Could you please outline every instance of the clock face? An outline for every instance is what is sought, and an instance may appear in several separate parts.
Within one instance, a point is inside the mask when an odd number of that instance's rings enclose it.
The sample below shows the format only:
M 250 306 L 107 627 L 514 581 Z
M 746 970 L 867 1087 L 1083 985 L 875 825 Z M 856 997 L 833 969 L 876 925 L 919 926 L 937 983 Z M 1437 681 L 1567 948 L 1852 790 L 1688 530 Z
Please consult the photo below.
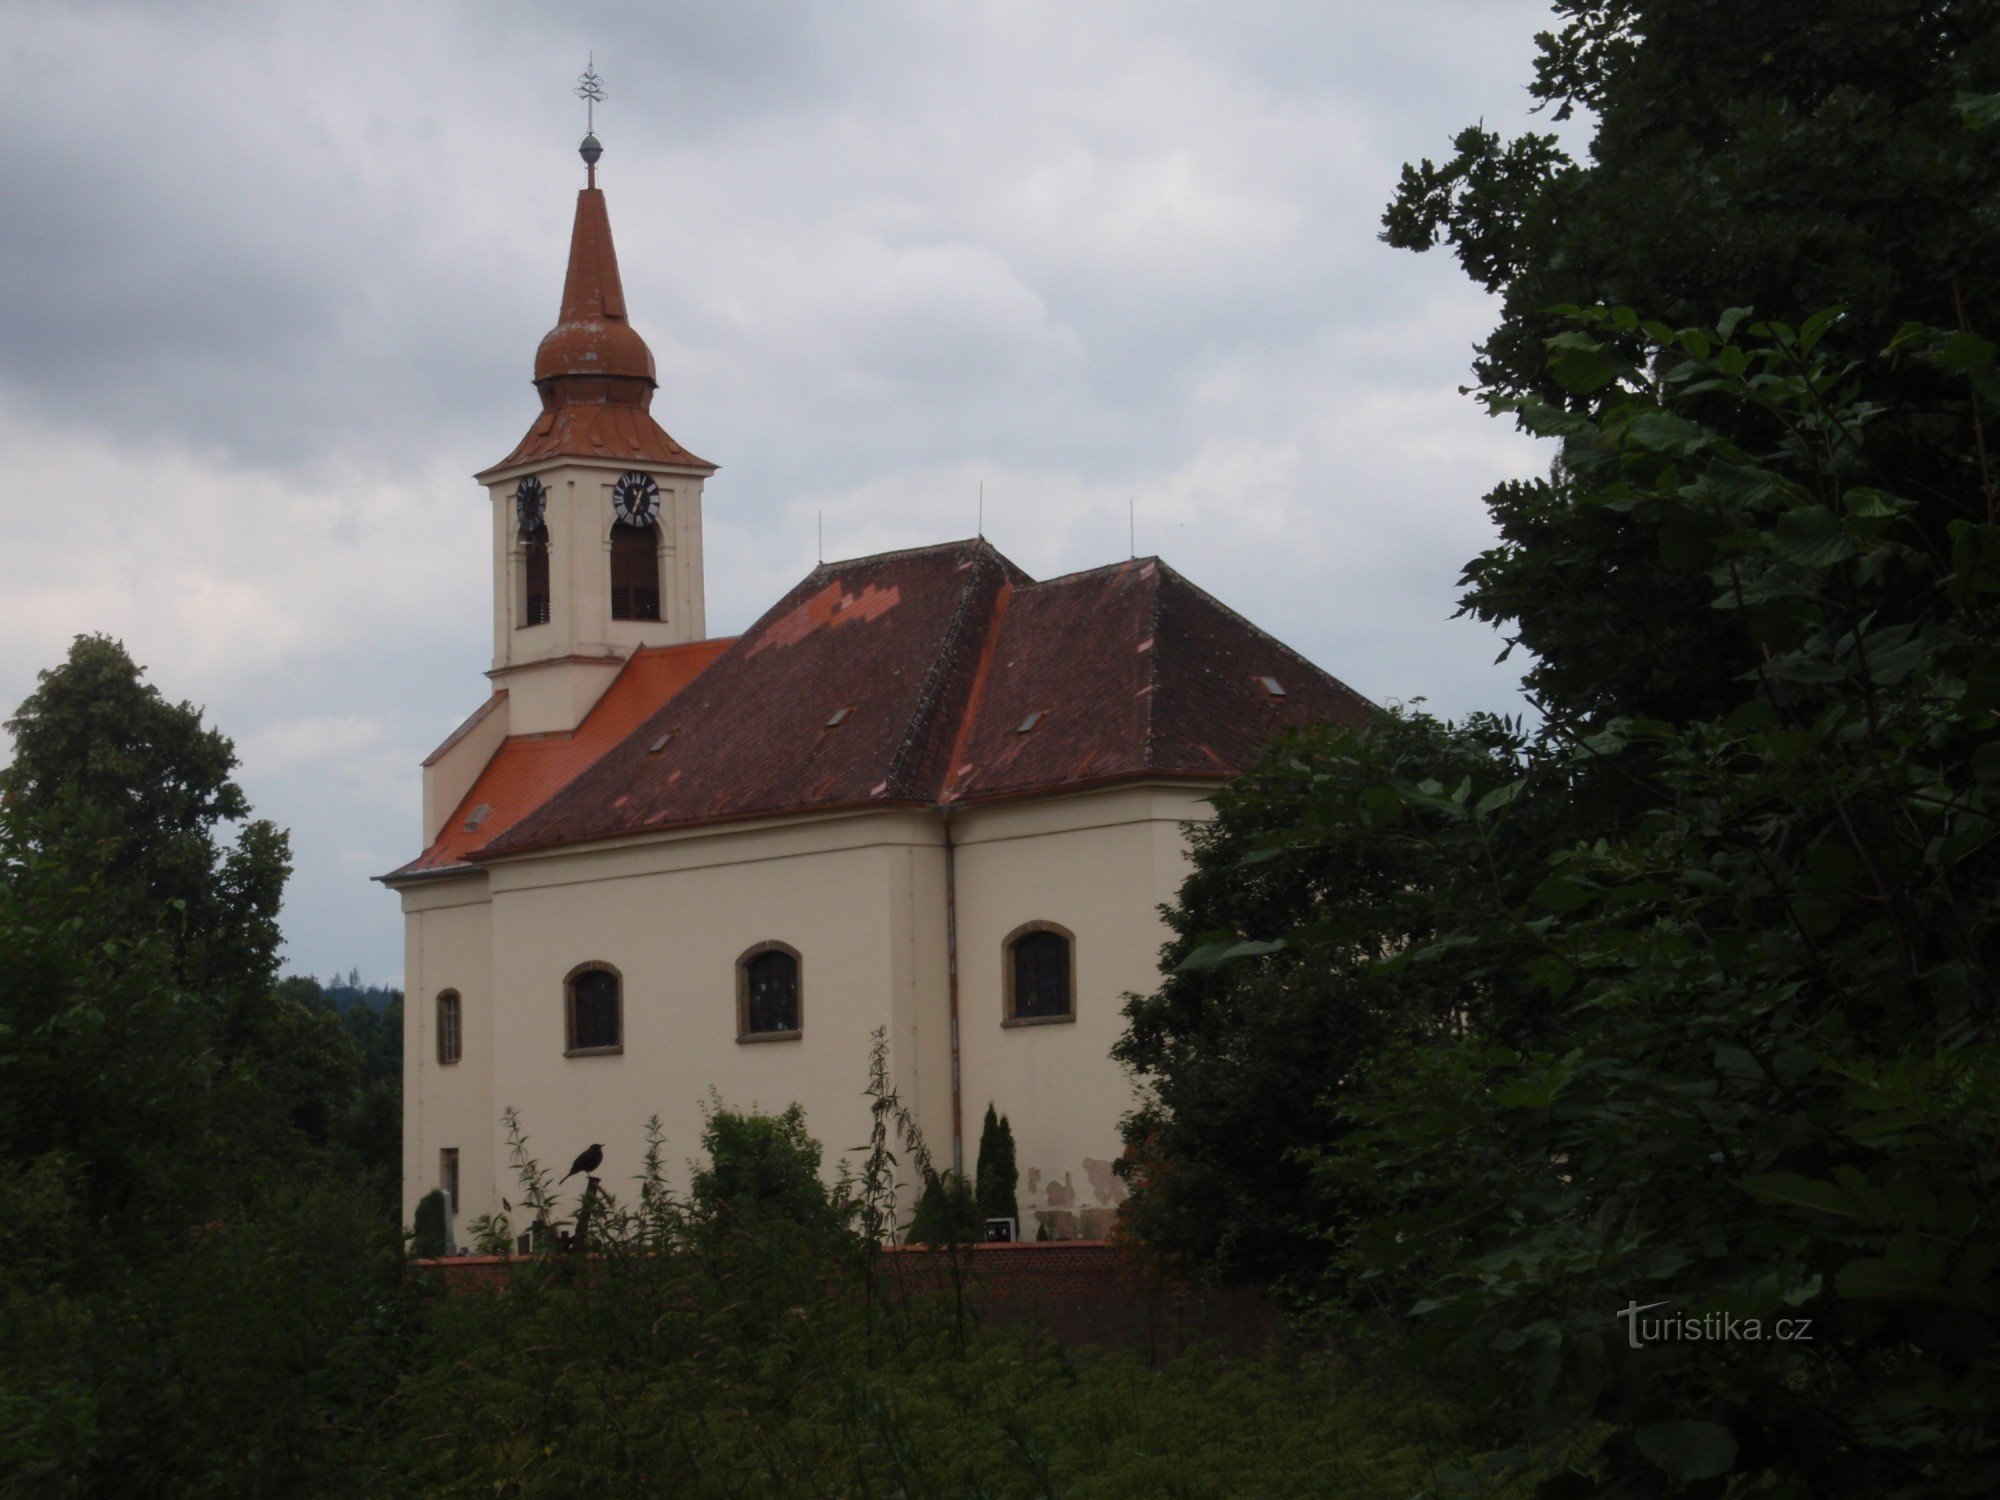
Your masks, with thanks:
M 619 519 L 629 525 L 642 526 L 653 524 L 658 518 L 660 507 L 660 493 L 657 483 L 651 476 L 638 472 L 629 472 L 620 476 L 612 490 L 613 505 Z
M 515 496 L 519 526 L 522 532 L 530 532 L 541 529 L 545 523 L 546 511 L 546 489 L 538 477 L 528 476 L 521 480 Z

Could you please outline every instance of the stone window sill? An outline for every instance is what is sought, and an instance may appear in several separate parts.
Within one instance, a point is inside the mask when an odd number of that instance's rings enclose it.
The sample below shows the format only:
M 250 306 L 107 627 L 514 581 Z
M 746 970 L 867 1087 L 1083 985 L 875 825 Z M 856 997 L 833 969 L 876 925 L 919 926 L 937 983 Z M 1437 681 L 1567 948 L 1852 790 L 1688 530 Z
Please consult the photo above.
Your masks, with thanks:
M 737 1041 L 742 1044 L 790 1041 L 802 1039 L 802 1029 L 778 1031 L 748 1032 L 738 1034 Z
M 623 1050 L 622 1044 L 617 1045 L 585 1048 L 572 1048 L 565 1051 L 565 1056 L 569 1058 L 613 1055 L 621 1054 Z
M 1067 1014 L 1050 1016 L 1018 1017 L 1007 1017 L 1002 1021 L 1003 1028 L 1010 1028 L 1065 1024 L 1073 1024 L 1076 1018 L 1073 1011 Z

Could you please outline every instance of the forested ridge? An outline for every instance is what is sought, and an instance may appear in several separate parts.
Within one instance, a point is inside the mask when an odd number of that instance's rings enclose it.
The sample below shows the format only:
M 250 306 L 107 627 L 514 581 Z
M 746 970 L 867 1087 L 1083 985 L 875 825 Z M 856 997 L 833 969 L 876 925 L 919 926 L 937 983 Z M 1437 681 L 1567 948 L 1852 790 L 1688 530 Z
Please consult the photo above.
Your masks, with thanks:
M 1390 246 L 1451 254 L 1499 308 L 1475 361 L 1476 400 L 1548 441 L 1549 472 L 1486 496 L 1498 540 L 1465 567 L 1463 606 L 1522 652 L 1531 713 L 1444 722 L 1413 709 L 1290 737 L 1213 799 L 1152 993 L 1128 997 L 1119 1055 L 1141 1090 L 1127 1125 L 1122 1251 L 1151 1285 L 1247 1284 L 1284 1303 L 1289 1335 L 1264 1357 L 1087 1350 L 983 1325 L 976 1297 L 904 1294 L 882 1273 L 881 1246 L 907 1234 L 950 1245 L 1015 1200 L 1005 1099 L 987 1112 L 976 1182 L 935 1171 L 878 1049 L 853 1065 L 874 1128 L 867 1142 L 813 1140 L 802 1116 L 714 1100 L 703 1140 L 607 1142 L 601 1180 L 557 1181 L 574 1150 L 509 1112 L 513 1204 L 541 1247 L 500 1296 L 442 1297 L 399 1221 L 399 1001 L 277 972 L 287 838 L 246 805 L 228 738 L 152 688 L 118 642 L 84 636 L 16 712 L 0 800 L 0 1492 L 44 1494 L 1391 1495 L 1980 1495 L 2000 1492 L 2000 1036 L 2000 638 L 2000 15 L 1972 0 L 1560 0 L 1530 88 L 1590 144 L 1472 129 L 1405 172 L 1382 221 Z M 692 1189 L 673 1193 L 665 1163 L 696 1151 Z

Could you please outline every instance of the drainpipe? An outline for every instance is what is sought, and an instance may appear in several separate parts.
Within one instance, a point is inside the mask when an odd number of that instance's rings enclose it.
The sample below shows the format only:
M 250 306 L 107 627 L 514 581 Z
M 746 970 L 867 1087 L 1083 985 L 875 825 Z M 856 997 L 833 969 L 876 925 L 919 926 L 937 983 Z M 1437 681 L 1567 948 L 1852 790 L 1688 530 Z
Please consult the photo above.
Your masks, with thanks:
M 962 1179 L 964 1174 L 964 1151 L 961 1092 L 959 983 L 955 875 L 955 850 L 951 830 L 951 807 L 941 802 L 937 807 L 942 819 L 945 884 L 951 1098 L 952 1153 L 953 1172 Z

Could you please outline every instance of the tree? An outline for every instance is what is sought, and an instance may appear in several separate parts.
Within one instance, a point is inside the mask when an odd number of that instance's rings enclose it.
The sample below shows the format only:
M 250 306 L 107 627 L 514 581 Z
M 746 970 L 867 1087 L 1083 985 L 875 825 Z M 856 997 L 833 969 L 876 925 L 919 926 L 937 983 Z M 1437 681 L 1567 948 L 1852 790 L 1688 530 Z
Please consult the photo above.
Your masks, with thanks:
M 976 1188 L 977 1218 L 982 1219 L 1006 1218 L 1018 1222 L 1019 1214 L 1017 1195 L 1018 1177 L 1014 1136 L 1006 1117 L 997 1115 L 995 1107 L 990 1101 L 982 1129 L 976 1160 Z
M 1882 349 L 1906 319 L 1953 329 L 1995 321 L 2000 268 L 1990 253 L 2000 195 L 2000 154 L 1963 124 L 1958 99 L 2000 89 L 2000 16 L 1986 0 L 1785 0 L 1734 9 L 1688 0 L 1558 0 L 1561 28 L 1544 35 L 1531 93 L 1561 121 L 1580 110 L 1597 122 L 1585 160 L 1572 159 L 1549 134 L 1508 141 L 1477 127 L 1460 134 L 1451 160 L 1408 167 L 1383 221 L 1388 242 L 1416 250 L 1447 242 L 1473 280 L 1502 298 L 1502 319 L 1480 349 L 1476 372 L 1488 397 L 1506 402 L 1532 395 L 1563 409 L 1588 400 L 1579 362 L 1550 364 L 1548 341 L 1575 336 L 1556 308 L 1631 305 L 1672 326 L 1709 326 L 1732 305 L 1775 316 L 1843 306 L 1852 349 Z M 1560 471 L 1545 481 L 1503 484 L 1487 498 L 1502 541 L 1467 567 L 1465 610 L 1500 625 L 1537 657 L 1527 685 L 1552 712 L 1602 717 L 1627 711 L 1672 718 L 1729 708 L 1729 682 L 1755 655 L 1740 626 L 1708 609 L 1700 577 L 1663 564 L 1661 537 L 1640 519 L 1576 502 Z M 1855 437 L 1873 464 L 1900 477 L 1929 545 L 1944 546 L 1955 499 L 1977 488 L 1974 454 L 1937 438 L 1937 398 L 1952 386 L 1944 373 L 1914 363 L 1879 371 L 1870 396 L 1881 408 Z M 1750 443 L 1763 414 L 1695 401 L 1703 420 L 1751 423 Z M 1628 356 L 1637 346 L 1627 329 L 1609 339 Z
M 948 1170 L 926 1176 L 904 1236 L 906 1243 L 934 1246 L 972 1244 L 980 1239 L 979 1219 L 982 1211 L 971 1182 L 960 1174 Z
M 104 636 L 79 636 L 61 667 L 41 673 L 38 686 L 7 723 L 15 744 L 15 760 L 0 773 L 0 795 L 11 809 L 16 837 L 43 854 L 89 852 L 97 862 L 99 910 L 144 914 L 147 929 L 159 928 L 170 938 L 173 975 L 179 983 L 231 1009 L 229 1024 L 240 1033 L 255 1028 L 254 1012 L 275 988 L 279 905 L 289 869 L 287 836 L 268 821 L 248 819 L 250 805 L 231 775 L 237 763 L 233 747 L 191 704 L 170 704 L 149 684 L 120 643 Z M 218 837 L 229 824 L 241 824 L 231 844 Z
M 717 1107 L 710 1109 L 701 1140 L 710 1162 L 693 1176 L 691 1197 L 698 1215 L 711 1223 L 743 1225 L 770 1220 L 823 1229 L 832 1224 L 838 1213 L 820 1174 L 822 1147 L 807 1131 L 803 1109 L 795 1103 L 776 1115 Z
M 1231 1280 L 1317 1279 L 1327 1266 L 1327 1226 L 1345 1217 L 1338 1193 L 1330 1199 L 1297 1149 L 1339 1132 L 1344 1092 L 1365 1060 L 1402 1038 L 1443 1036 L 1459 1024 L 1474 986 L 1505 995 L 1521 987 L 1507 971 L 1482 972 L 1470 951 L 1431 965 L 1394 988 L 1374 981 L 1371 966 L 1382 955 L 1434 937 L 1451 918 L 1462 862 L 1367 820 L 1366 806 L 1389 783 L 1433 779 L 1439 795 L 1481 796 L 1511 780 L 1517 735 L 1500 721 L 1482 720 L 1464 735 L 1425 715 L 1391 712 L 1364 729 L 1325 728 L 1279 742 L 1256 767 L 1211 797 L 1216 815 L 1191 833 L 1192 870 L 1165 918 L 1175 937 L 1162 951 L 1160 988 L 1127 1002 L 1127 1029 L 1113 1050 L 1145 1092 L 1125 1126 L 1127 1157 L 1120 1165 L 1133 1190 L 1122 1216 L 1156 1251 Z M 1297 944 L 1301 930 L 1318 938 L 1308 952 Z

